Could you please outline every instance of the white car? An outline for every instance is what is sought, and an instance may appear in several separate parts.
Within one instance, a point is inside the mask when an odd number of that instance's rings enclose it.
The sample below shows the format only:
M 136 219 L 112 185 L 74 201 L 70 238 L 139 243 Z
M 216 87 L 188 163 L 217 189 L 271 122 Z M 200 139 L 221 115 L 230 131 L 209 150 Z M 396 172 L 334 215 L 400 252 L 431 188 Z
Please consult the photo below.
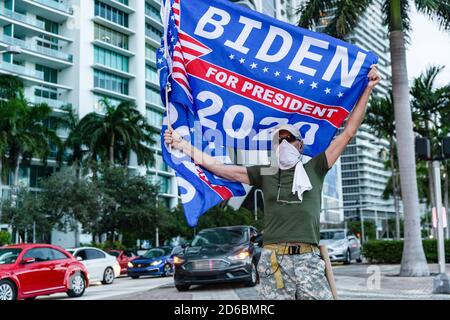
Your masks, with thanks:
M 96 282 L 100 281 L 103 285 L 104 284 L 108 285 L 113 283 L 115 278 L 119 276 L 121 271 L 121 268 L 116 258 L 100 249 L 91 247 L 81 247 L 83 248 L 70 249 L 66 250 L 69 252 L 79 261 L 85 265 L 89 272 L 90 276 L 90 282 Z

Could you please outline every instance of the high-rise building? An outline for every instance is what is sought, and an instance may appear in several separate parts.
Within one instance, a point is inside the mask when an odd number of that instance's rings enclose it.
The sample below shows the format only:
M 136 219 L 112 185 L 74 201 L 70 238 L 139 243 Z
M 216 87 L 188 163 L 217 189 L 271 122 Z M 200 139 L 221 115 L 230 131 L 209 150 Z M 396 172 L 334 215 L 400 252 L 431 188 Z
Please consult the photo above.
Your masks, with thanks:
M 98 101 L 106 97 L 113 105 L 125 101 L 133 101 L 155 129 L 161 130 L 164 110 L 160 98 L 156 64 L 156 51 L 159 47 L 163 28 L 160 18 L 160 0 L 57 0 L 0 0 L 0 51 L 10 46 L 20 47 L 22 52 L 17 55 L 3 54 L 0 63 L 0 74 L 13 74 L 24 80 L 26 97 L 32 102 L 45 102 L 54 109 L 55 116 L 59 115 L 62 104 L 71 104 L 81 117 L 93 111 L 103 113 L 102 106 Z M 136 159 L 131 159 L 131 167 L 160 185 L 161 199 L 166 199 L 167 205 L 172 206 L 178 203 L 177 189 L 173 172 L 162 161 L 160 144 L 157 136 L 158 143 L 154 146 L 156 153 L 156 165 L 149 169 L 137 166 Z M 19 184 L 36 189 L 38 178 L 47 176 L 53 172 L 54 159 L 50 159 L 48 167 L 44 169 L 37 159 L 29 166 L 20 168 Z M 11 178 L 3 182 L 2 192 L 3 198 L 8 197 Z M 68 240 L 59 233 L 55 242 L 64 244 Z

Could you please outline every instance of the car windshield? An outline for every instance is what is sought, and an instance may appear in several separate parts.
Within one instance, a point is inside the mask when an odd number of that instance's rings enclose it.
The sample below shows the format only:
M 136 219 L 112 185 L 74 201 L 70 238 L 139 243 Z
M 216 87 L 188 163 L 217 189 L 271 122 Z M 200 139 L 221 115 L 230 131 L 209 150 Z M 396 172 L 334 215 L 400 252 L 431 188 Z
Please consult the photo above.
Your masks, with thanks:
M 192 242 L 192 246 L 220 245 L 235 245 L 244 243 L 249 241 L 248 234 L 245 229 L 212 229 L 210 230 L 203 230 L 196 236 Z
M 345 238 L 345 234 L 344 231 L 322 231 L 320 234 L 321 241 L 322 240 L 340 240 Z
M 10 264 L 14 264 L 22 250 L 23 249 L 6 249 L 2 248 L 4 249 L 0 249 L 0 265 Z
M 159 249 L 155 248 L 148 251 L 143 255 L 144 258 L 148 258 L 148 259 L 160 257 L 165 255 L 165 251 L 163 249 Z

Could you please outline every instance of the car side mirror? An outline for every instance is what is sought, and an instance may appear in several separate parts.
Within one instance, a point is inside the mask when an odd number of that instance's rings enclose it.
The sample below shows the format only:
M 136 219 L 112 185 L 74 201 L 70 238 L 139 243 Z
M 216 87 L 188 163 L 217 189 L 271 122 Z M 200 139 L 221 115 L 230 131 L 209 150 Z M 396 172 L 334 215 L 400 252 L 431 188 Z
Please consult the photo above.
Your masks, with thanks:
M 25 258 L 22 260 L 22 264 L 30 264 L 36 262 L 36 259 L 32 257 L 28 257 L 30 258 Z
M 76 257 L 77 261 L 83 261 L 83 258 L 79 256 Z

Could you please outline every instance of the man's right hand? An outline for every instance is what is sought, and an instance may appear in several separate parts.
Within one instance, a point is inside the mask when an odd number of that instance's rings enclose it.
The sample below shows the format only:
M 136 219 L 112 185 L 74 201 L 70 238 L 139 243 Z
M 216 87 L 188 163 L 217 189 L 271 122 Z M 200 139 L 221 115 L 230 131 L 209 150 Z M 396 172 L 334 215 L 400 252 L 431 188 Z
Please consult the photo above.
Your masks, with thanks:
M 167 145 L 171 146 L 176 149 L 181 150 L 182 150 L 182 146 L 181 145 L 184 140 L 176 131 L 169 129 L 167 129 L 164 134 L 164 140 Z

